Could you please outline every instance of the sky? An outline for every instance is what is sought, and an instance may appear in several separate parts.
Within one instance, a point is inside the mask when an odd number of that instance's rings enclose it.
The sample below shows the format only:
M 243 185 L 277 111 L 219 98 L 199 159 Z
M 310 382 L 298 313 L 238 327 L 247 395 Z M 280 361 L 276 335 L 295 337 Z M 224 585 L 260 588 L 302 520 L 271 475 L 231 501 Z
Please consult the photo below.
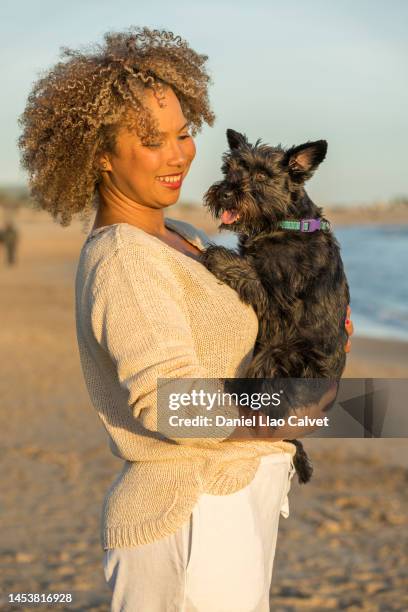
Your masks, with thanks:
M 124 30 L 133 25 L 170 30 L 186 39 L 195 50 L 209 56 L 207 67 L 212 79 L 210 99 L 216 118 L 214 127 L 205 126 L 196 138 L 197 156 L 183 187 L 181 199 L 198 202 L 211 184 L 220 178 L 221 155 L 226 148 L 226 128 L 232 128 L 246 134 L 251 142 L 261 137 L 263 142 L 288 146 L 322 138 L 328 141 L 328 155 L 307 186 L 308 193 L 317 204 L 357 204 L 388 200 L 408 193 L 407 151 L 408 105 L 408 3 L 404 0 L 295 0 L 288 2 L 272 0 L 139 1 L 135 0 L 3 0 L 0 9 L 0 69 L 3 88 L 0 117 L 0 185 L 24 184 L 25 176 L 20 167 L 16 143 L 19 133 L 17 119 L 23 110 L 32 85 L 40 75 L 58 61 L 60 47 L 79 48 L 102 40 L 104 32 Z

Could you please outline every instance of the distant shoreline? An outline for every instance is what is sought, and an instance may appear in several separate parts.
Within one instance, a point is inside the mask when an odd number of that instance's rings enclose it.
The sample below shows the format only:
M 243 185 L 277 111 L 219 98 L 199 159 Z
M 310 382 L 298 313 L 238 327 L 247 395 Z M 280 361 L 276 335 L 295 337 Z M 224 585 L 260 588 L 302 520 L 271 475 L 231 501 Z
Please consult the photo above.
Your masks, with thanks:
M 336 227 L 358 225 L 396 225 L 400 224 L 404 225 L 408 224 L 408 205 L 404 208 L 378 208 L 372 207 L 362 208 L 364 207 L 348 210 L 349 209 L 330 208 L 324 209 L 325 217 Z
M 353 226 L 382 225 L 408 225 L 408 198 L 400 202 L 389 203 L 385 202 L 374 203 L 369 205 L 341 206 L 337 205 L 322 205 L 324 217 L 329 220 L 333 228 Z M 181 201 L 177 204 L 164 210 L 165 216 L 183 220 L 202 230 L 210 236 L 220 234 L 218 227 L 221 221 L 213 219 L 207 208 L 198 203 L 186 202 Z M 27 199 L 10 198 L 1 194 L 0 189 L 0 225 L 7 220 L 13 220 L 18 226 L 20 222 L 32 222 L 50 220 L 48 213 L 36 210 L 29 203 Z M 72 226 L 79 224 L 78 220 L 73 220 Z M 224 229 L 222 233 L 229 231 Z
M 379 204 L 365 207 L 359 206 L 355 208 L 323 207 L 324 217 L 329 220 L 333 228 L 369 225 L 408 225 L 408 205 L 392 206 Z M 177 219 L 181 219 L 201 229 L 210 236 L 220 234 L 218 227 L 221 221 L 213 219 L 207 209 L 196 204 L 185 204 L 181 203 L 167 210 L 165 215 Z

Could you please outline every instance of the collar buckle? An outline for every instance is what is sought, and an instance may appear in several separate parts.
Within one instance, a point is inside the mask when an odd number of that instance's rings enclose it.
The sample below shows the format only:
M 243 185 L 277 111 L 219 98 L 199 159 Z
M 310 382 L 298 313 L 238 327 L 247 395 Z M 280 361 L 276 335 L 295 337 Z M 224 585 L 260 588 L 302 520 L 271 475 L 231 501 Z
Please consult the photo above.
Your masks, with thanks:
M 320 218 L 318 219 L 302 219 L 300 222 L 300 231 L 305 232 L 313 232 L 321 229 L 321 220 Z

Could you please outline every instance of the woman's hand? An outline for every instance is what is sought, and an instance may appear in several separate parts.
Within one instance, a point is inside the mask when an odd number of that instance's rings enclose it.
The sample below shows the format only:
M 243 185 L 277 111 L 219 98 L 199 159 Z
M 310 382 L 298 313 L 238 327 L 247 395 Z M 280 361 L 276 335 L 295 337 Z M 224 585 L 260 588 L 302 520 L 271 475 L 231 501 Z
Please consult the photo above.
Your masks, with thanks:
M 353 324 L 351 320 L 351 312 L 350 305 L 348 305 L 347 308 L 347 312 L 345 324 L 345 328 L 347 333 L 349 337 L 346 344 L 344 349 L 346 353 L 350 352 L 351 348 L 351 336 L 354 332 L 354 328 Z

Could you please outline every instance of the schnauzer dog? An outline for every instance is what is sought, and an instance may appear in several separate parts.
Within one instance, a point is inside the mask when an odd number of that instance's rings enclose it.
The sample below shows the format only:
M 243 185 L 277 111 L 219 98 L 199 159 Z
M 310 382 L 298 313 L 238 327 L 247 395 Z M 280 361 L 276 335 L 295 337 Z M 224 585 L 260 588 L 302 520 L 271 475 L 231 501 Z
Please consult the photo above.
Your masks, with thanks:
M 316 206 L 307 195 L 304 185 L 324 159 L 327 151 L 327 142 L 323 140 L 307 143 L 284 150 L 281 146 L 271 147 L 258 141 L 252 146 L 244 135 L 229 129 L 227 135 L 230 150 L 223 155 L 222 171 L 225 179 L 212 185 L 204 196 L 204 204 L 216 219 L 222 220 L 218 230 L 231 230 L 239 235 L 237 251 L 211 244 L 201 255 L 201 261 L 217 278 L 237 291 L 241 300 L 253 307 L 259 319 L 259 331 L 255 346 L 253 359 L 246 373 L 246 378 L 326 379 L 327 384 L 340 378 L 345 366 L 346 357 L 344 349 L 347 339 L 345 320 L 350 297 L 348 284 L 344 272 L 338 243 L 330 231 L 330 224 L 323 216 L 322 208 Z M 291 440 L 298 447 L 294 459 L 299 482 L 308 482 L 312 473 L 312 466 L 300 440 Z

